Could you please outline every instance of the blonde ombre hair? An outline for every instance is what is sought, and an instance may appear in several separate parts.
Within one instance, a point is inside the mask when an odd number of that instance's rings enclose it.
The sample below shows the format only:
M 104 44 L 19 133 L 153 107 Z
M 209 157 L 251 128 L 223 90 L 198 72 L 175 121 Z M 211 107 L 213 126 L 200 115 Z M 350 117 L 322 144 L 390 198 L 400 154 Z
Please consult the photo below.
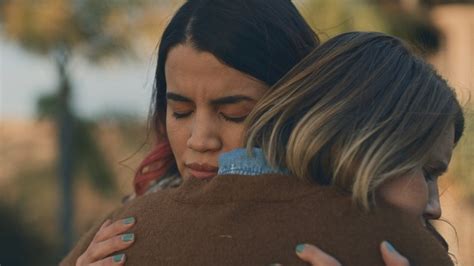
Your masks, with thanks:
M 375 189 L 386 180 L 404 175 L 422 165 L 433 146 L 444 131 L 455 125 L 455 138 L 457 143 L 463 131 L 463 118 L 462 111 L 453 91 L 441 77 L 426 63 L 411 52 L 401 40 L 381 33 L 351 32 L 334 37 L 316 49 L 296 66 L 259 101 L 247 120 L 249 126 L 246 137 L 247 149 L 257 146 L 262 148 L 270 164 L 288 168 L 294 175 L 323 185 L 334 184 L 352 192 L 353 199 L 369 210 Z

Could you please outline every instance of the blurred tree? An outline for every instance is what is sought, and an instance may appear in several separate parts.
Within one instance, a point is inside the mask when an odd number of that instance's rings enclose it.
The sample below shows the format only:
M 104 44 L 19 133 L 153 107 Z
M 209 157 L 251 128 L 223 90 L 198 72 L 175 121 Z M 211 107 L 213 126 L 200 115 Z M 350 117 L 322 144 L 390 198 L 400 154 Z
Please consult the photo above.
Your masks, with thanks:
M 474 4 L 474 0 L 419 0 L 417 1 L 421 3 L 420 4 L 428 6 L 432 6 L 444 4 Z
M 351 2 L 344 0 L 326 1 L 324 0 L 315 0 L 311 1 L 304 1 L 299 4 L 299 8 L 308 22 L 324 38 L 334 35 L 336 33 L 344 32 L 352 29 L 353 18 L 350 16 Z
M 429 10 L 427 5 L 421 4 L 421 1 L 415 0 L 372 0 L 372 2 L 378 6 L 380 14 L 384 16 L 388 26 L 388 32 L 404 39 L 411 43 L 418 51 L 423 56 L 428 56 L 434 54 L 440 49 L 442 36 L 441 32 L 439 30 L 434 24 L 429 14 Z
M 419 52 L 424 56 L 428 56 L 436 53 L 441 48 L 441 44 L 443 37 L 441 32 L 434 24 L 430 15 L 430 9 L 438 5 L 455 4 L 474 4 L 474 0 L 369 0 L 379 7 L 380 13 L 386 20 L 388 27 L 388 32 L 407 40 L 418 48 Z
M 386 31 L 385 19 L 378 12 L 378 6 L 374 5 L 370 0 L 303 0 L 296 1 L 295 2 L 301 12 L 312 27 L 313 27 L 323 40 L 343 32 L 354 30 L 379 31 Z
M 134 43 L 132 32 L 136 33 L 140 26 L 151 22 L 149 8 L 156 5 L 150 0 L 0 0 L 0 20 L 3 30 L 8 37 L 16 41 L 27 50 L 50 57 L 55 64 L 58 80 L 57 91 L 52 95 L 46 95 L 41 97 L 38 102 L 38 111 L 41 116 L 54 117 L 57 122 L 59 150 L 59 172 L 63 197 L 60 217 L 61 223 L 61 234 L 64 238 L 64 251 L 69 250 L 72 242 L 73 193 L 72 178 L 79 162 L 89 170 L 89 175 L 97 188 L 106 193 L 113 191 L 114 183 L 105 160 L 92 135 L 93 124 L 80 119 L 74 114 L 71 104 L 72 89 L 71 76 L 68 66 L 73 55 L 79 55 L 95 63 L 101 62 L 108 58 L 134 55 Z M 25 70 L 25 76 L 29 75 Z
M 331 0 L 300 0 L 296 2 L 300 10 L 308 21 L 319 34 L 324 39 L 342 32 L 353 30 L 380 31 L 395 35 L 404 39 L 414 45 L 423 56 L 434 54 L 439 50 L 441 43 L 441 33 L 432 22 L 429 13 L 429 8 L 438 4 L 455 3 L 462 3 L 473 2 L 474 0 Z

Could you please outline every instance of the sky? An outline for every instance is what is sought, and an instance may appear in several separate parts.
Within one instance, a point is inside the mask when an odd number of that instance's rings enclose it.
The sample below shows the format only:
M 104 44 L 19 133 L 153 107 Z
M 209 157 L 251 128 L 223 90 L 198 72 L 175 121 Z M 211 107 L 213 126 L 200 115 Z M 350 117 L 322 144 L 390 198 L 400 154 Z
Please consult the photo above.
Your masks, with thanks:
M 137 61 L 125 63 L 121 61 L 102 65 L 93 65 L 83 60 L 76 58 L 71 61 L 71 69 L 73 85 L 73 108 L 82 116 L 92 118 L 109 113 L 122 113 L 132 116 L 143 118 L 147 117 L 153 81 L 154 65 L 153 53 L 147 62 Z M 30 119 L 35 117 L 35 107 L 37 98 L 44 93 L 54 92 L 57 82 L 57 78 L 53 61 L 47 57 L 27 52 L 17 45 L 0 35 L 0 120 L 7 119 Z

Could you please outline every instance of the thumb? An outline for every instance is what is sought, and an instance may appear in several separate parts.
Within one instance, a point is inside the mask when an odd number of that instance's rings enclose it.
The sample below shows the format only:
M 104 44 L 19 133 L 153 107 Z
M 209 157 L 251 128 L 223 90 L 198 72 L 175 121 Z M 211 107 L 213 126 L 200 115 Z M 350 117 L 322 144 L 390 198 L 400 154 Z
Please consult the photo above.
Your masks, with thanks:
M 407 258 L 406 258 L 396 251 L 394 247 L 387 241 L 383 241 L 380 246 L 380 250 L 382 255 L 383 261 L 384 261 L 386 266 L 409 266 L 410 264 Z
M 335 259 L 331 256 L 315 246 L 308 244 L 299 244 L 296 248 L 296 253 L 299 258 L 313 266 L 340 266 L 340 263 Z

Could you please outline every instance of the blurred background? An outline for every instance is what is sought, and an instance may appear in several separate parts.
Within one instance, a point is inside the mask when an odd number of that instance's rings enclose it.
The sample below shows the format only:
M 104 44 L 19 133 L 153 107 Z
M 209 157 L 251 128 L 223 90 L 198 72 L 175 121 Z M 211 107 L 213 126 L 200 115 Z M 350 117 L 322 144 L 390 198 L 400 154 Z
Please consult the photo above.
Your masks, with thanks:
M 137 166 L 151 148 L 152 142 L 147 129 L 147 119 L 156 58 L 156 48 L 163 29 L 183 0 L 0 0 L 0 235 L 0 265 L 55 265 L 73 243 L 92 225 L 121 203 L 121 199 L 132 192 L 132 179 Z M 356 30 L 382 31 L 402 37 L 417 47 L 420 53 L 435 66 L 456 90 L 466 110 L 466 129 L 464 138 L 455 150 L 454 160 L 447 174 L 440 179 L 443 205 L 443 220 L 436 225 L 450 243 L 450 248 L 459 265 L 474 265 L 474 121 L 472 95 L 474 88 L 474 1 L 469 0 L 293 0 L 323 40 L 345 31 Z

